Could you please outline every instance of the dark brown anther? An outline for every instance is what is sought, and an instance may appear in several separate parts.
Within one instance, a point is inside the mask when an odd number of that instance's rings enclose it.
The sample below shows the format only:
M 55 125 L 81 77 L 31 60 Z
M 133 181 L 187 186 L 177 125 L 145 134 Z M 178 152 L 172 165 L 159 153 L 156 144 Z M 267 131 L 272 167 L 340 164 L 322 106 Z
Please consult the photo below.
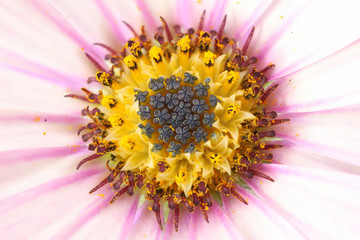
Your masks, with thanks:
M 106 72 L 106 71 L 93 57 L 87 53 L 85 53 L 86 56 L 90 61 L 97 69 L 101 71 Z
M 123 180 L 125 176 L 125 172 L 123 171 L 122 170 L 119 174 L 119 179 L 113 184 L 113 188 L 116 190 L 118 190 L 122 184 L 123 182 Z
M 175 205 L 174 201 L 172 197 L 169 197 L 168 199 L 168 203 L 169 209 L 174 210 L 175 209 Z
M 175 33 L 179 36 L 182 36 L 183 35 L 181 31 L 180 25 L 175 25 L 174 28 Z
M 247 51 L 253 36 L 254 35 L 255 27 L 253 26 L 246 41 L 245 41 L 244 45 L 242 49 L 242 53 L 245 55 Z
M 270 131 L 262 132 L 264 137 L 275 137 L 276 136 L 276 132 L 272 130 Z
M 240 201 L 247 205 L 248 205 L 247 201 L 236 191 L 234 187 L 231 187 L 230 190 L 231 194 Z
M 113 182 L 117 174 L 118 173 L 112 172 L 107 176 L 107 180 L 109 183 Z
M 221 41 L 222 39 L 222 37 L 226 23 L 227 17 L 227 15 L 225 15 L 220 26 L 217 38 Z
M 205 182 L 201 181 L 200 181 L 198 185 L 199 191 L 200 191 L 204 193 L 206 192 L 206 186 Z
M 188 199 L 183 198 L 182 197 L 181 202 L 185 208 L 188 212 L 193 212 L 194 209 L 193 208 L 187 200 Z
M 195 31 L 193 28 L 189 28 L 187 32 L 189 36 L 190 35 L 192 35 L 196 32 Z
M 78 165 L 77 166 L 77 170 L 86 162 L 96 159 L 102 156 L 104 154 L 96 154 L 98 153 L 91 155 L 87 157 L 80 161 Z
M 108 46 L 104 44 L 100 43 L 94 43 L 94 45 L 97 45 L 102 47 L 109 51 L 112 55 L 115 55 L 117 53 L 116 50 L 115 50 Z
M 166 162 L 160 161 L 156 164 L 159 166 L 159 172 L 164 172 L 166 170 L 165 163 Z
M 211 207 L 212 206 L 212 202 L 209 192 L 205 193 L 205 197 L 204 195 L 205 201 L 208 207 Z
M 230 188 L 228 186 L 224 185 L 223 185 L 221 189 L 223 193 L 227 196 L 231 195 L 230 194 Z
M 270 123 L 267 119 L 263 118 L 259 119 L 258 120 L 258 125 L 261 127 L 266 127 L 270 125 Z
M 129 186 L 127 186 L 123 188 L 116 193 L 110 201 L 109 203 L 111 204 L 119 197 L 123 194 L 128 191 Z
M 153 199 L 153 205 L 152 210 L 155 212 L 159 212 L 160 210 L 160 200 L 158 196 L 156 194 Z
M 271 126 L 284 123 L 290 121 L 290 119 L 276 119 L 274 120 L 273 120 L 270 122 Z
M 253 171 L 249 170 L 245 170 L 243 173 L 246 177 L 250 179 L 253 178 L 254 174 L 253 175 Z
M 143 181 L 143 176 L 141 175 L 137 175 L 137 180 L 136 185 L 138 188 L 142 188 L 144 184 Z
M 265 73 L 275 67 L 275 65 L 274 64 L 270 64 L 262 70 L 259 72 L 264 73 Z
M 81 132 L 86 129 L 86 126 L 83 126 L 79 128 L 77 132 L 77 135 L 80 135 Z
M 127 191 L 127 193 L 130 197 L 131 196 L 134 194 L 134 186 L 132 185 L 130 185 Z
M 201 16 L 199 23 L 197 32 L 200 33 L 201 30 L 203 29 L 204 21 L 206 14 L 206 10 L 204 10 Z
M 138 34 L 137 33 L 131 25 L 124 21 L 122 21 L 130 30 L 136 38 L 137 36 L 138 38 Z
M 283 147 L 283 145 L 271 144 L 266 144 L 266 145 L 262 147 L 260 146 L 254 148 L 254 150 L 268 150 L 275 149 Z
M 260 98 L 260 99 L 263 103 L 271 94 L 278 86 L 278 84 L 275 85 L 266 90 L 264 93 Z
M 208 215 L 206 209 L 205 210 L 205 205 L 204 204 L 200 204 L 200 209 L 203 215 L 206 222 L 209 223 Z
M 260 172 L 253 170 L 249 170 L 252 171 L 253 175 L 256 176 L 263 178 L 269 181 L 274 182 L 274 180 L 270 177 Z
M 88 77 L 87 83 L 98 82 L 96 78 L 94 77 Z
M 134 180 L 134 176 L 133 172 L 129 172 L 128 175 L 129 184 L 132 186 L 135 185 Z
M 158 224 L 161 230 L 163 230 L 162 222 L 160 214 L 160 200 L 158 196 L 156 194 L 153 199 L 153 205 L 152 210 L 155 212 Z
M 90 194 L 96 191 L 108 183 L 107 177 L 105 178 L 96 186 L 89 192 Z
M 193 193 L 192 196 L 194 205 L 197 206 L 200 204 L 200 200 L 196 193 Z
M 84 101 L 88 102 L 92 102 L 90 101 L 89 100 L 89 99 L 83 96 L 78 95 L 74 94 L 68 94 L 63 97 L 68 97 Z
M 82 91 L 87 94 L 87 99 L 91 102 L 99 103 L 98 98 L 99 96 L 98 95 L 93 93 L 85 88 L 81 88 Z
M 87 128 L 91 130 L 96 128 L 98 125 L 95 123 L 88 123 L 86 127 Z
M 91 112 L 91 115 L 96 115 L 101 112 L 100 111 L 98 108 L 94 108 Z
M 171 42 L 173 38 L 170 30 L 168 26 L 168 25 L 163 17 L 160 17 L 161 20 L 163 24 L 163 26 L 165 30 L 166 35 L 169 43 L 170 42 Z
M 175 206 L 175 212 L 174 223 L 176 232 L 178 232 L 179 225 L 180 209 L 178 204 L 176 205 Z

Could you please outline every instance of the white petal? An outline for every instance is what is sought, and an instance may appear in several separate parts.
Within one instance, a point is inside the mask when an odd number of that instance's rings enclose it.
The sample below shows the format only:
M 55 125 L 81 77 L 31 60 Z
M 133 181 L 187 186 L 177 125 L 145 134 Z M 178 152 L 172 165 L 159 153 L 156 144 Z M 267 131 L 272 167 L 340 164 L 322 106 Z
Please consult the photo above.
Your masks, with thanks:
M 359 203 L 360 197 L 360 193 L 359 176 L 336 172 L 273 164 L 266 164 L 262 166 L 261 171 L 275 179 L 275 182 L 269 182 L 255 177 L 249 184 L 256 194 L 267 204 L 298 229 L 309 239 L 319 238 L 322 239 L 357 239 L 359 232 L 357 222 L 360 211 Z
M 318 62 L 296 72 L 275 80 L 279 85 L 273 94 L 267 99 L 267 103 L 271 109 L 281 112 L 316 111 L 352 105 L 360 102 L 360 90 L 359 77 L 354 71 L 360 64 L 360 41 L 356 41 L 355 43 Z
M 284 114 L 280 115 L 280 118 L 290 118 L 290 121 L 278 126 L 276 132 L 278 136 L 296 144 L 322 154 L 322 155 L 337 159 L 341 161 L 353 164 L 359 166 L 359 156 L 360 158 L 359 148 L 360 136 L 356 133 L 360 132 L 360 127 L 358 123 L 358 120 L 360 116 L 360 106 L 352 106 L 348 107 L 318 112 Z

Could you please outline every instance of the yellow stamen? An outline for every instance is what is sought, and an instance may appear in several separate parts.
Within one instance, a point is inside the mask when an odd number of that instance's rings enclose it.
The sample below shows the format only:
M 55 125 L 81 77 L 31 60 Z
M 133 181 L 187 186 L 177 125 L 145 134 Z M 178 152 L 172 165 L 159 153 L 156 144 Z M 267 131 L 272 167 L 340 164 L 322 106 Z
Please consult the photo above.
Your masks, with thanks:
M 216 55 L 210 51 L 206 51 L 204 55 L 204 61 L 205 65 L 209 67 L 214 65 L 216 57 Z
M 120 142 L 121 147 L 126 150 L 133 150 L 135 146 L 135 143 L 130 136 L 126 136 L 122 138 Z
M 138 65 L 138 62 L 136 58 L 132 55 L 129 55 L 125 57 L 123 61 L 124 61 L 125 65 L 131 70 L 137 69 Z
M 191 41 L 188 35 L 185 35 L 184 37 L 180 39 L 177 43 L 177 46 L 179 46 L 182 53 L 183 52 L 188 52 L 190 48 L 190 41 Z
M 117 102 L 112 95 L 102 95 L 101 104 L 105 107 L 111 109 L 117 105 Z
M 200 34 L 200 40 L 198 44 L 199 45 L 199 49 L 202 51 L 204 51 L 208 50 L 209 47 L 211 42 L 210 34 L 207 32 L 205 32 L 201 31 Z
M 167 73 L 167 69 L 164 62 L 165 62 L 165 59 L 163 59 L 163 54 L 164 54 L 163 50 L 159 47 L 157 46 L 153 46 L 149 51 L 149 56 L 151 60 L 153 65 L 160 74 L 166 75 Z
M 215 61 L 216 57 L 216 55 L 210 51 L 206 51 L 204 54 L 204 61 L 205 67 L 204 71 L 205 73 L 204 78 L 208 77 L 213 78 L 214 66 Z
M 189 52 L 191 46 L 190 43 L 191 41 L 188 35 L 185 35 L 184 37 L 180 39 L 177 43 L 177 46 L 179 46 L 179 53 L 178 53 L 180 61 L 180 65 L 184 67 L 182 68 L 187 68 L 188 64 Z
M 108 118 L 108 121 L 111 123 L 112 127 L 121 126 L 124 124 L 124 120 L 120 115 L 116 114 L 112 115 L 112 116 Z
M 222 94 L 228 94 L 231 90 L 235 90 L 236 86 L 240 79 L 240 75 L 239 72 L 233 71 L 229 71 L 226 78 L 224 80 L 222 84 L 222 86 L 220 90 Z
M 126 44 L 127 49 L 128 47 L 130 51 L 135 57 L 139 57 L 141 54 L 142 53 L 141 50 L 140 44 L 137 42 L 135 42 L 131 40 Z

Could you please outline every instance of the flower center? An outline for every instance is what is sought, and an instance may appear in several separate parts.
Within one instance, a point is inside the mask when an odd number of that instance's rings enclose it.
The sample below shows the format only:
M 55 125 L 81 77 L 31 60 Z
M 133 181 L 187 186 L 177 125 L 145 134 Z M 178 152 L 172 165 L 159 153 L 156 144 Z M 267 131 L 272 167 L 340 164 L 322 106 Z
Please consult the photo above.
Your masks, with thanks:
M 213 95 L 209 95 L 208 91 L 210 88 L 209 84 L 211 80 L 208 78 L 197 84 L 200 80 L 186 71 L 183 78 L 172 75 L 168 78 L 160 77 L 156 79 L 152 78 L 148 85 L 149 91 L 136 90 L 135 98 L 139 103 L 139 110 L 137 113 L 143 122 L 139 126 L 142 130 L 142 134 L 146 135 L 154 145 L 151 151 L 161 152 L 161 155 L 175 157 L 183 153 L 191 153 L 197 148 L 196 146 L 208 141 L 212 132 L 212 126 L 215 121 L 215 117 L 214 110 L 219 100 Z
M 134 191 L 153 202 L 152 209 L 155 213 L 159 226 L 163 228 L 161 212 L 162 206 L 175 211 L 175 227 L 178 231 L 180 206 L 190 213 L 198 206 L 208 222 L 207 212 L 221 193 L 225 197 L 230 195 L 247 204 L 236 189 L 255 176 L 274 181 L 254 168 L 257 163 L 271 163 L 273 155 L 267 151 L 282 146 L 277 144 L 268 144 L 268 140 L 274 140 L 275 132 L 267 127 L 288 121 L 288 119 L 276 119 L 277 115 L 274 111 L 268 112 L 263 104 L 266 99 L 275 89 L 277 85 L 270 87 L 266 74 L 274 65 L 270 65 L 261 71 L 249 67 L 258 60 L 245 56 L 255 29 L 253 29 L 243 47 L 238 49 L 236 42 L 223 34 L 226 21 L 226 16 L 218 32 L 214 31 L 208 32 L 202 30 L 205 14 L 203 14 L 197 32 L 190 28 L 186 33 L 180 32 L 179 26 L 174 26 L 176 37 L 162 17 L 163 25 L 155 35 L 154 40 L 148 39 L 144 31 L 127 42 L 119 52 L 99 43 L 112 53 L 105 58 L 112 63 L 111 71 L 105 71 L 91 56 L 87 55 L 100 71 L 90 81 L 98 81 L 103 86 L 97 95 L 83 88 L 86 97 L 71 94 L 67 96 L 97 104 L 95 108 L 86 107 L 81 113 L 91 119 L 90 123 L 80 128 L 78 133 L 88 130 L 81 138 L 86 142 L 92 139 L 88 149 L 96 153 L 80 161 L 78 168 L 85 162 L 96 159 L 108 159 L 106 166 L 110 173 L 89 193 L 94 192 L 109 182 L 115 192 L 110 204 L 123 194 L 133 195 Z

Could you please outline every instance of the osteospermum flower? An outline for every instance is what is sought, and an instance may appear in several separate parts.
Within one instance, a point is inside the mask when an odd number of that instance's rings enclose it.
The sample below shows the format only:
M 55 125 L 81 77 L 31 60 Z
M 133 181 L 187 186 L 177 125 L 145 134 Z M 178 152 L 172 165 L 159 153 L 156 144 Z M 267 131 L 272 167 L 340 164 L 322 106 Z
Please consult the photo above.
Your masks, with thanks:
M 359 62 L 359 17 L 353 11 L 357 3 L 324 3 L 320 1 L 290 3 L 261 1 L 243 2 L 145 2 L 140 0 L 133 3 L 37 1 L 7 3 L 1 6 L 2 33 L 2 109 L 1 118 L 2 146 L 1 234 L 4 239 L 126 238 L 131 239 L 205 239 L 230 238 L 235 239 L 356 238 L 359 233 L 356 222 L 359 215 L 359 160 L 358 148 L 359 86 L 355 71 Z

